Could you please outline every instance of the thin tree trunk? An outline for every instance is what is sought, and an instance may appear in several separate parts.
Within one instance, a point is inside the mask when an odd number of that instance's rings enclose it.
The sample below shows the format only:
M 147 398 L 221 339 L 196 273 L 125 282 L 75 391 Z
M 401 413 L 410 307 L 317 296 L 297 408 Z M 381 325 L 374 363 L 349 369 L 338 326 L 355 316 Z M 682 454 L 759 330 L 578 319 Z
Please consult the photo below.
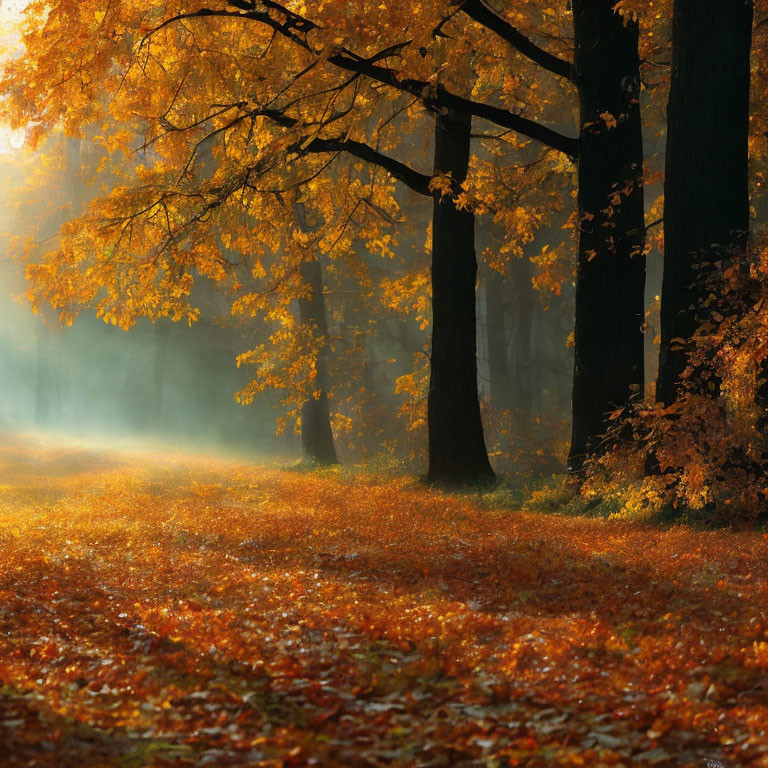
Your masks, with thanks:
M 314 464 L 323 465 L 338 464 L 338 459 L 333 439 L 330 418 L 330 411 L 327 393 L 328 376 L 327 345 L 319 352 L 316 364 L 316 385 L 317 397 L 310 397 L 302 407 L 301 414 L 301 430 L 302 450 L 304 459 Z M 317 333 L 328 339 L 328 328 L 323 289 L 323 281 L 321 265 L 317 257 L 303 263 L 301 269 L 302 278 L 310 287 L 310 295 L 299 300 L 300 322 L 314 327 Z
M 480 410 L 477 383 L 477 354 L 475 290 L 477 267 L 474 244 L 474 216 L 470 211 L 457 209 L 450 195 L 443 198 L 436 194 L 433 211 L 432 297 L 433 313 L 431 367 L 428 403 L 429 457 L 428 480 L 433 483 L 460 486 L 483 485 L 496 479 L 487 455 Z M 471 118 L 450 112 L 436 116 L 434 171 L 451 174 L 454 185 L 459 185 L 465 180 L 469 165 Z
M 525 256 L 512 262 L 514 288 L 516 299 L 516 322 L 513 335 L 514 350 L 513 354 L 512 395 L 512 404 L 515 409 L 523 414 L 530 414 L 532 410 L 533 381 L 532 350 L 532 336 L 534 312 L 537 301 L 531 279 L 531 262 Z
M 569 466 L 578 471 L 587 455 L 597 450 L 607 424 L 607 415 L 643 389 L 644 379 L 643 331 L 645 274 L 642 128 L 639 102 L 640 86 L 637 24 L 613 12 L 614 0 L 573 0 L 575 40 L 575 70 L 579 88 L 581 115 L 579 169 L 580 236 L 576 286 L 575 357 L 573 392 L 573 426 Z
M 508 356 L 508 343 L 505 312 L 505 278 L 495 269 L 489 267 L 486 271 L 485 283 L 486 336 L 491 403 L 496 410 L 505 410 L 512 407 L 513 384 Z
M 656 393 L 659 401 L 669 406 L 677 398 L 681 374 L 687 365 L 686 343 L 698 327 L 697 313 L 706 297 L 701 279 L 708 266 L 737 250 L 746 250 L 749 226 L 748 157 L 750 61 L 753 9 L 751 0 L 676 0 L 674 6 L 673 61 L 668 110 L 664 221 L 665 245 L 661 311 L 661 345 Z

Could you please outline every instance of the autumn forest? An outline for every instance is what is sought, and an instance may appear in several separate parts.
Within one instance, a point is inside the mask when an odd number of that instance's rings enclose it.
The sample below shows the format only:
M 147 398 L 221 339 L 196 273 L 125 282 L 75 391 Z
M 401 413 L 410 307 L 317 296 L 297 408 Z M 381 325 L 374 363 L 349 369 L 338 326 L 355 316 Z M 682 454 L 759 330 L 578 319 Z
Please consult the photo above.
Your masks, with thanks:
M 768 0 L 14 0 L 0 5 L 0 766 L 12 768 L 415 768 L 545 766 L 768 767 Z

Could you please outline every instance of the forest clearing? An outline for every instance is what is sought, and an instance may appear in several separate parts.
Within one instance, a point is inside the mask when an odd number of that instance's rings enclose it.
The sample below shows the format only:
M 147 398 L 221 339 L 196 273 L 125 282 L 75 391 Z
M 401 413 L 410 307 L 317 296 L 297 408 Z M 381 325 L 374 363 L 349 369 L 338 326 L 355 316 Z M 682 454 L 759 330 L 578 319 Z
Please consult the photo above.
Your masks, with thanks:
M 69 766 L 338 766 L 561 765 L 700 766 L 718 758 L 725 765 L 766 765 L 768 536 L 554 514 L 497 507 L 476 496 L 434 494 L 408 478 L 347 477 L 337 472 L 317 475 L 198 457 L 92 453 L 26 441 L 4 446 L 1 459 L 0 560 L 0 739 L 6 752 L 2 765 Z

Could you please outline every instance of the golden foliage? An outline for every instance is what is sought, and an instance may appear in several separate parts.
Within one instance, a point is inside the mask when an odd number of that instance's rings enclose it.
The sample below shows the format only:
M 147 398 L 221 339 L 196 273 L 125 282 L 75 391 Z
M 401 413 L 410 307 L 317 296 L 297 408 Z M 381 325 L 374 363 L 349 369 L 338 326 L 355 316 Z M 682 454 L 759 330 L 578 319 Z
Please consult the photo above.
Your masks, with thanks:
M 721 259 L 698 277 L 710 294 L 698 314 L 700 325 L 691 343 L 679 338 L 676 345 L 687 352 L 689 363 L 683 374 L 682 395 L 670 407 L 637 403 L 614 415 L 615 425 L 608 438 L 609 452 L 595 462 L 585 493 L 597 496 L 606 492 L 623 498 L 627 511 L 653 513 L 669 507 L 731 522 L 752 522 L 764 516 L 768 497 L 766 427 L 766 379 L 768 375 L 768 250 L 764 242 L 756 241 L 750 254 L 721 253 Z

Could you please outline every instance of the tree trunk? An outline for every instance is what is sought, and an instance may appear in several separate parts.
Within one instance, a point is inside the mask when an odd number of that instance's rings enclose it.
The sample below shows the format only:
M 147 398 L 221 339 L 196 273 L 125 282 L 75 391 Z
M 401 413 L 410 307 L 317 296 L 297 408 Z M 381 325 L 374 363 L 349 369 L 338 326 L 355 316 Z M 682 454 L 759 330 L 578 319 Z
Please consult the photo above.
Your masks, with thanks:
M 575 359 L 573 390 L 573 427 L 569 463 L 571 470 L 579 470 L 586 456 L 598 449 L 601 435 L 606 431 L 608 414 L 642 391 L 644 380 L 643 330 L 645 273 L 642 128 L 639 102 L 640 86 L 637 24 L 613 12 L 614 0 L 573 0 L 575 41 L 575 69 L 580 95 L 580 121 L 579 190 L 580 236 L 576 284 Z
M 514 348 L 513 352 L 512 405 L 522 415 L 530 415 L 532 408 L 533 381 L 532 350 L 532 337 L 534 312 L 537 304 L 532 280 L 530 260 L 525 256 L 512 262 L 514 287 L 516 299 L 516 321 L 513 337 Z
M 496 410 L 506 410 L 512 407 L 512 398 L 513 386 L 508 355 L 508 342 L 506 329 L 504 300 L 505 296 L 505 279 L 496 269 L 487 268 L 485 280 L 486 318 L 486 336 L 491 403 Z
M 318 395 L 307 400 L 301 409 L 301 436 L 303 457 L 306 461 L 320 465 L 331 465 L 339 463 L 334 443 L 330 421 L 330 411 L 327 393 L 328 365 L 327 343 L 319 353 L 316 363 L 316 381 L 315 388 Z M 303 263 L 301 267 L 302 278 L 310 287 L 310 295 L 306 298 L 299 299 L 300 320 L 302 324 L 310 325 L 328 341 L 328 330 L 321 265 L 317 257 Z
M 433 207 L 432 299 L 433 311 L 431 368 L 428 401 L 429 455 L 428 480 L 433 483 L 457 486 L 471 486 L 489 483 L 496 479 L 487 455 L 481 418 L 477 385 L 477 350 L 475 289 L 477 266 L 474 244 L 474 216 L 470 211 L 457 209 L 451 197 L 436 194 Z M 449 112 L 436 116 L 434 172 L 450 173 L 455 187 L 465 180 L 469 165 L 471 118 Z
M 677 398 L 681 374 L 687 365 L 686 343 L 697 329 L 697 312 L 706 296 L 700 279 L 708 266 L 731 251 L 746 250 L 749 226 L 748 155 L 750 63 L 753 8 L 750 0 L 674 0 L 673 61 L 668 110 L 664 221 L 665 245 L 661 311 L 661 344 L 656 398 L 667 406 Z

